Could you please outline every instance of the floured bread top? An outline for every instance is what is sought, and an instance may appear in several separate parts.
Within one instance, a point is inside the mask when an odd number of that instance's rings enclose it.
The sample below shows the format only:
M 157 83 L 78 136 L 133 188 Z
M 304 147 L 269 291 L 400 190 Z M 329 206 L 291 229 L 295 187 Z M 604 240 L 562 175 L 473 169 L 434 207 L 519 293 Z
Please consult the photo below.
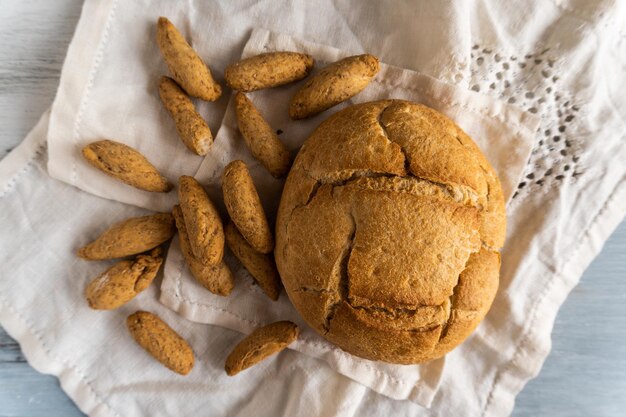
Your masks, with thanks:
M 368 359 L 405 364 L 422 362 L 442 356 L 464 340 L 485 316 L 497 291 L 500 260 L 499 249 L 504 242 L 506 219 L 502 190 L 494 170 L 472 140 L 457 126 L 443 115 L 423 105 L 399 100 L 387 100 L 351 106 L 333 115 L 319 126 L 302 147 L 287 178 L 278 214 L 276 236 L 276 262 L 288 295 L 302 316 L 317 332 L 346 351 Z

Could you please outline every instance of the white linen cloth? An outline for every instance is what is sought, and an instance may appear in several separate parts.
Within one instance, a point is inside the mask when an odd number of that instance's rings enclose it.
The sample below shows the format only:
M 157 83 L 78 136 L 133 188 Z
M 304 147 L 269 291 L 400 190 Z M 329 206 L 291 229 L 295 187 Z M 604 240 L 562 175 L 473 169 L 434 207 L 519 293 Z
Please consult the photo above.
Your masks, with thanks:
M 626 211 L 626 152 L 625 129 L 626 99 L 618 93 L 625 90 L 624 3 L 611 1 L 529 2 L 526 8 L 502 2 L 459 3 L 299 2 L 228 3 L 106 0 L 87 1 L 66 61 L 51 121 L 46 115 L 21 146 L 0 162 L 0 272 L 0 322 L 20 343 L 29 362 L 40 371 L 58 375 L 64 390 L 91 416 L 253 415 L 507 415 L 513 407 L 515 395 L 539 369 L 550 348 L 550 329 L 559 306 Z M 158 289 L 155 285 L 122 309 L 107 313 L 90 311 L 82 298 L 85 283 L 108 265 L 78 260 L 72 252 L 111 223 L 144 212 L 134 207 L 96 197 L 47 176 L 45 138 L 50 142 L 50 172 L 57 175 L 65 169 L 52 161 L 65 152 L 75 153 L 79 145 L 104 133 L 120 139 L 163 137 L 152 129 L 168 130 L 173 147 L 180 146 L 168 121 L 151 127 L 151 112 L 159 108 L 153 84 L 166 69 L 153 48 L 153 32 L 142 41 L 142 71 L 151 70 L 153 83 L 145 80 L 131 63 L 117 58 L 138 52 L 131 34 L 134 29 L 148 31 L 158 15 L 167 15 L 180 25 L 219 76 L 226 64 L 237 59 L 253 27 L 264 27 L 349 51 L 367 51 L 379 56 L 384 63 L 422 71 L 439 79 L 500 98 L 541 116 L 541 128 L 526 170 L 509 207 L 509 233 L 504 253 L 500 290 L 489 316 L 470 339 L 445 358 L 437 384 L 424 396 L 411 398 L 431 408 L 385 397 L 336 372 L 324 362 L 290 350 L 233 379 L 222 372 L 223 359 L 241 334 L 223 328 L 184 321 L 156 301 Z M 124 317 L 139 308 L 155 311 L 191 342 L 199 359 L 193 372 L 183 379 L 156 365 L 125 334 Z M 228 99 L 201 109 L 215 133 Z M 165 159 L 168 174 L 175 180 L 177 163 L 190 170 L 201 163 Z M 133 204 L 166 207 L 169 201 L 119 200 Z M 107 92 L 118 100 L 99 109 Z M 72 184 L 88 174 L 77 169 Z M 136 98 L 133 89 L 144 90 L 143 98 Z M 136 146 L 146 154 L 149 145 Z M 173 149 L 162 149 L 172 159 Z M 161 109 L 156 117 L 169 118 Z

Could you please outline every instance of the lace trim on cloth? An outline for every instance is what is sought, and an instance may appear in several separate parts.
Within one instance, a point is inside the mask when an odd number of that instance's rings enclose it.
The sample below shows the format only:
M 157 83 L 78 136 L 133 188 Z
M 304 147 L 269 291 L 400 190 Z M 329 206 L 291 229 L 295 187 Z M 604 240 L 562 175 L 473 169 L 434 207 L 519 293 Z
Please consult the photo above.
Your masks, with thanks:
M 582 152 L 582 145 L 574 138 L 575 124 L 582 105 L 575 102 L 572 96 L 560 87 L 558 61 L 550 55 L 550 48 L 545 48 L 537 52 L 520 55 L 506 53 L 478 44 L 472 46 L 471 58 L 472 62 L 470 86 L 471 90 L 497 97 L 541 117 L 541 126 L 531 155 L 522 178 L 512 199 L 516 199 L 525 194 L 544 188 L 558 187 L 563 181 L 574 181 L 585 172 L 580 163 Z

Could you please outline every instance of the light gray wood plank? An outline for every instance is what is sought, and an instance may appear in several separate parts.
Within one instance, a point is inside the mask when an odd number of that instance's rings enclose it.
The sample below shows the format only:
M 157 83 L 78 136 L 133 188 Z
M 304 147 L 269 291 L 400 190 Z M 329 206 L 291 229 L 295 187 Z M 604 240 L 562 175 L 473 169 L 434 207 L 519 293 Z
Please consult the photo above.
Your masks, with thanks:
M 0 369 L 2 369 L 2 364 L 7 363 L 24 363 L 25 359 L 17 342 L 10 337 L 4 330 L 4 329 L 0 327 Z
M 60 389 L 56 378 L 40 374 L 24 363 L 2 363 L 0 367 L 0 416 L 7 417 L 50 417 L 54 416 L 73 417 L 84 416 Z
M 626 319 L 626 222 L 623 222 L 606 244 L 603 250 L 584 274 L 579 285 L 574 289 L 559 312 L 554 326 L 552 350 L 537 378 L 530 381 L 518 397 L 513 415 L 517 417 L 528 416 L 626 416 Z
M 0 158 L 19 143 L 38 120 L 41 115 L 51 104 L 55 95 L 62 65 L 82 7 L 82 0 L 36 0 L 32 1 L 2 0 L 0 4 L 0 68 Z

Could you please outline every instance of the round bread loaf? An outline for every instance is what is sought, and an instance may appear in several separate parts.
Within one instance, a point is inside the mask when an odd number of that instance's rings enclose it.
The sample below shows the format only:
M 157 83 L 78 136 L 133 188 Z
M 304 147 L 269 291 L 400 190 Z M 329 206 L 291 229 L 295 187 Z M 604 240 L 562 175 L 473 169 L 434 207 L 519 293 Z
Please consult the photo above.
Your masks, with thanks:
M 469 336 L 490 308 L 498 286 L 501 247 L 505 238 L 506 218 L 502 189 L 496 173 L 473 141 L 447 117 L 423 105 L 399 100 L 386 100 L 352 106 L 337 113 L 322 123 L 303 145 L 287 178 L 278 212 L 275 257 L 287 294 L 306 322 L 324 337 L 348 352 L 367 359 L 404 364 L 419 363 L 443 356 Z

